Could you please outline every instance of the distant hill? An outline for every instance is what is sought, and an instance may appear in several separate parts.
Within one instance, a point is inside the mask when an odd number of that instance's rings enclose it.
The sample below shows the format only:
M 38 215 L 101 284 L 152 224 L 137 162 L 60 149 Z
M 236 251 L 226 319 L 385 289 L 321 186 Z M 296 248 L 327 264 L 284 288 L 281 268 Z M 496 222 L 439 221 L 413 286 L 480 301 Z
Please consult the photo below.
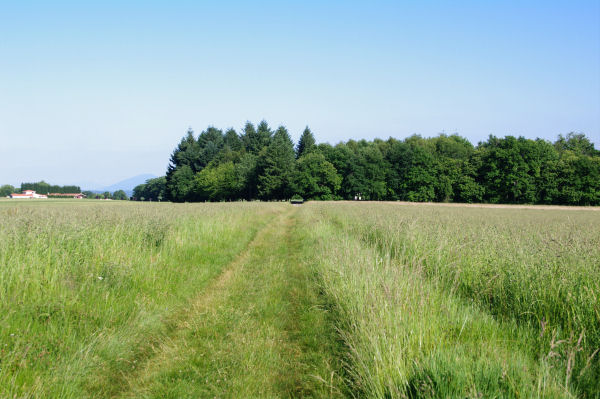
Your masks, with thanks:
M 142 174 L 126 179 L 116 183 L 109 186 L 98 188 L 89 190 L 96 193 L 102 193 L 107 191 L 113 193 L 118 190 L 123 190 L 128 196 L 132 196 L 133 190 L 137 185 L 145 183 L 145 181 L 149 179 L 155 178 L 158 176 L 151 174 Z

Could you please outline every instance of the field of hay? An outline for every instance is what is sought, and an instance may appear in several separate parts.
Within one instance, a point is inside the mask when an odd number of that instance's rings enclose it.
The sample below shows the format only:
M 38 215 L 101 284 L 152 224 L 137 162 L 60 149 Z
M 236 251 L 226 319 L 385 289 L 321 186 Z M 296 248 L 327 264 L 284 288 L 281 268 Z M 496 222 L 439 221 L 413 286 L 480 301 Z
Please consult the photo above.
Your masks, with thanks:
M 285 203 L 246 203 L 180 204 L 59 200 L 15 202 L 0 200 L 0 398 L 209 398 L 344 397 L 378 398 L 495 397 L 518 398 L 600 398 L 600 213 L 595 209 L 517 207 L 493 208 L 394 203 L 310 202 L 298 207 Z

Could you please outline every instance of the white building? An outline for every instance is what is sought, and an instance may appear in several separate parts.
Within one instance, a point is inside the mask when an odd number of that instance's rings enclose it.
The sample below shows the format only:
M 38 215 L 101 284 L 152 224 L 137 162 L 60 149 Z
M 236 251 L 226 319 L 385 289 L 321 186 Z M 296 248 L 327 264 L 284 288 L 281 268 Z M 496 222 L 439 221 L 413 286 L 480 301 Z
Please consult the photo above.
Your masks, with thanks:
M 15 199 L 48 199 L 47 195 L 37 194 L 36 191 L 32 190 L 25 190 L 20 194 L 14 193 L 10 195 L 10 198 Z

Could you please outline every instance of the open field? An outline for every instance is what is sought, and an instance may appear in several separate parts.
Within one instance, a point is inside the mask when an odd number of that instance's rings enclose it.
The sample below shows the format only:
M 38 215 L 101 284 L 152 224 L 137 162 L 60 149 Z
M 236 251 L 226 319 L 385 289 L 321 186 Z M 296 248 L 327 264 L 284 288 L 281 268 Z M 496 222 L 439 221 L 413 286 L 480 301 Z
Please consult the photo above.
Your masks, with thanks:
M 17 202 L 1 200 L 0 205 L 0 398 L 205 398 L 352 397 L 379 398 L 489 397 L 600 398 L 600 212 L 590 209 L 490 208 L 394 203 L 310 202 L 296 208 L 286 203 L 238 203 L 186 204 L 59 200 Z

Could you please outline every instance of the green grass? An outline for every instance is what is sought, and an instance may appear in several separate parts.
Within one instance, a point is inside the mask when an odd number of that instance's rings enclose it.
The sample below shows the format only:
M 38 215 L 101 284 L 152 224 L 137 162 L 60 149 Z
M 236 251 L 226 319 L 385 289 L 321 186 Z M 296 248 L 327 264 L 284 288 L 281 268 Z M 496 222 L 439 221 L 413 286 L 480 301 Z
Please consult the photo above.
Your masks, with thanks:
M 349 299 L 358 300 L 360 288 L 372 278 L 371 287 L 363 288 L 364 302 L 353 306 L 366 306 L 372 300 L 371 309 L 397 307 L 398 317 L 407 312 L 419 315 L 410 317 L 402 331 L 433 331 L 431 342 L 435 349 L 435 362 L 427 355 L 423 360 L 430 365 L 424 366 L 413 352 L 408 357 L 413 365 L 394 373 L 389 370 L 380 371 L 386 377 L 397 375 L 401 386 L 409 385 L 414 375 L 425 375 L 433 380 L 431 368 L 438 379 L 446 373 L 457 379 L 455 366 L 461 353 L 475 353 L 480 364 L 483 359 L 491 359 L 490 367 L 504 363 L 514 370 L 527 369 L 528 373 L 521 373 L 517 391 L 496 387 L 497 395 L 518 397 L 526 390 L 524 381 L 532 381 L 534 386 L 548 388 L 530 392 L 526 395 L 554 396 L 558 392 L 586 397 L 598 397 L 600 390 L 600 365 L 597 350 L 600 346 L 600 213 L 592 211 L 463 208 L 385 204 L 322 203 L 309 210 L 331 230 L 330 236 L 341 240 L 334 247 L 350 242 L 349 248 L 368 248 L 370 252 L 332 261 L 332 268 L 344 263 L 344 271 L 350 273 L 348 265 L 359 262 L 357 268 L 373 266 L 373 270 L 358 275 L 355 289 L 344 288 L 345 292 L 357 290 Z M 393 314 L 391 309 L 374 322 L 373 331 L 355 332 L 352 337 L 362 336 L 369 341 L 378 334 L 396 334 L 397 320 L 389 321 L 390 331 L 386 332 L 379 327 Z M 454 331 L 460 331 L 460 339 L 483 339 L 481 347 L 462 348 L 455 340 Z M 341 316 L 344 322 L 353 318 L 362 323 L 369 318 L 367 314 L 360 313 L 353 316 Z M 444 392 L 443 396 L 464 396 L 470 394 L 464 391 Z M 375 374 L 384 361 L 364 367 Z M 425 357 L 423 338 L 419 335 L 418 353 Z M 331 283 L 331 291 L 353 277 L 344 277 L 341 282 Z M 402 350 L 415 349 L 416 344 L 407 337 L 408 343 Z M 399 341 L 385 341 L 379 345 L 389 348 Z M 484 348 L 497 348 L 497 354 L 485 353 Z M 381 382 L 374 391 L 391 388 Z M 520 357 L 509 361 L 503 352 Z M 494 386 L 490 381 L 473 386 Z M 398 367 L 397 361 L 392 359 L 389 367 Z M 336 299 L 335 303 L 344 304 L 346 299 Z M 360 370 L 359 376 L 367 375 L 367 370 Z M 363 350 L 368 353 L 375 351 L 374 347 Z M 440 357 L 439 349 L 449 354 Z M 386 397 L 379 391 L 375 397 Z M 474 375 L 466 368 L 465 375 Z M 445 385 L 434 381 L 435 387 Z M 387 292 L 388 297 L 377 298 Z
M 0 208 L 1 231 L 0 236 L 0 305 L 1 341 L 0 397 L 55 396 L 59 397 L 109 396 L 123 381 L 122 375 L 134 368 L 136 362 L 152 355 L 152 348 L 163 340 L 174 327 L 179 312 L 186 307 L 188 301 L 248 244 L 259 228 L 281 211 L 281 207 L 262 207 L 256 204 L 186 205 L 89 204 L 72 202 L 67 206 L 60 204 L 26 204 Z
M 595 353 L 600 344 L 600 211 L 493 209 L 373 203 L 311 202 L 296 208 L 285 203 L 182 204 L 60 200 L 14 202 L 0 200 L 0 398 L 50 398 L 343 397 L 391 398 L 464 397 L 600 397 L 600 356 Z

